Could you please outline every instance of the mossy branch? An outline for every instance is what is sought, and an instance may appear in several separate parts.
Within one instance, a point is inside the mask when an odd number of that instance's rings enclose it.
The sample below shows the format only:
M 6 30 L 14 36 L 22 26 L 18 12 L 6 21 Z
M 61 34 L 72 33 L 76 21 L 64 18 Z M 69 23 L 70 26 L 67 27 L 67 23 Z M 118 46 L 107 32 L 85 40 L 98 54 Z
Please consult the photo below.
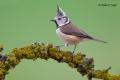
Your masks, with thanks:
M 63 63 L 63 62 L 67 63 L 70 67 L 75 68 L 76 68 L 79 73 L 84 76 L 85 74 L 88 78 L 88 80 L 92 80 L 92 78 L 94 78 L 106 80 L 120 80 L 120 75 L 115 75 L 109 72 L 109 70 L 110 68 L 103 70 L 95 70 L 94 67 L 94 60 L 91 58 L 86 58 L 86 56 L 84 54 L 80 53 L 78 53 L 75 55 L 70 52 L 66 51 L 60 51 L 55 47 L 51 44 L 46 45 L 43 43 L 36 43 L 32 44 L 32 45 L 21 48 L 15 48 L 7 55 L 2 55 L 1 53 L 0 58 L 0 80 L 4 80 L 6 74 L 8 74 L 8 71 L 12 68 L 13 68 L 20 63 L 22 59 L 30 59 L 37 60 L 35 59 L 39 58 L 47 60 L 50 58 L 51 58 L 59 62 L 59 63 Z M 2 49 L 3 48 L 0 48 L 0 52 Z

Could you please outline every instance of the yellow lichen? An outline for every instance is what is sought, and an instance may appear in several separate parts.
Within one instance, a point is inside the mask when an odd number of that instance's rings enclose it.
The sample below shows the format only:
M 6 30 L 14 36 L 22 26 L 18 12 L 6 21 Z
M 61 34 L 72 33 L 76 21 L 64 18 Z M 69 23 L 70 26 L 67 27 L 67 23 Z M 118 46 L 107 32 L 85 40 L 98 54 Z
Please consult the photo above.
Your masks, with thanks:
M 34 60 L 38 58 L 44 59 L 47 60 L 50 58 L 51 58 L 59 62 L 63 63 L 63 62 L 67 63 L 70 67 L 75 68 L 76 68 L 79 73 L 83 75 L 87 75 L 88 79 L 91 80 L 92 78 L 96 78 L 106 80 L 120 80 L 120 75 L 114 75 L 108 72 L 108 70 L 95 70 L 94 67 L 94 60 L 91 58 L 86 58 L 85 54 L 79 53 L 75 55 L 71 53 L 73 52 L 65 51 L 60 51 L 55 47 L 51 44 L 46 45 L 43 43 L 34 43 L 34 44 L 21 48 L 15 48 L 7 55 L 1 55 L 0 62 L 0 80 L 4 80 L 6 74 L 8 74 L 8 71 L 12 68 L 13 68 L 18 64 L 19 64 L 22 59 L 30 59 Z

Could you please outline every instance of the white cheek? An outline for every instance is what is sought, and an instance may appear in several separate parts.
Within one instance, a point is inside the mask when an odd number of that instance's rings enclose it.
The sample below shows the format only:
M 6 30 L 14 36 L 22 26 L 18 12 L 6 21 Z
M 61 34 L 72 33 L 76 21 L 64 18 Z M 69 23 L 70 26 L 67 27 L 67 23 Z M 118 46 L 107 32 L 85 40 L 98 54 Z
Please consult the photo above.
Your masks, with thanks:
M 61 26 L 65 25 L 63 21 L 57 21 L 57 23 L 60 27 Z

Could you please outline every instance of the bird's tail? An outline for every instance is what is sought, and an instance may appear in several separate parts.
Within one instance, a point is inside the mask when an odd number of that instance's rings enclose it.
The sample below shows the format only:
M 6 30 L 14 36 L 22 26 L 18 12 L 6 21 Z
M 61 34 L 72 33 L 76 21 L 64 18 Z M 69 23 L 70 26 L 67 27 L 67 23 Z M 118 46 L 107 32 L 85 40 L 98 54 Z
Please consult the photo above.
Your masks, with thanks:
M 92 40 L 104 43 L 108 43 L 105 41 L 94 38 Z

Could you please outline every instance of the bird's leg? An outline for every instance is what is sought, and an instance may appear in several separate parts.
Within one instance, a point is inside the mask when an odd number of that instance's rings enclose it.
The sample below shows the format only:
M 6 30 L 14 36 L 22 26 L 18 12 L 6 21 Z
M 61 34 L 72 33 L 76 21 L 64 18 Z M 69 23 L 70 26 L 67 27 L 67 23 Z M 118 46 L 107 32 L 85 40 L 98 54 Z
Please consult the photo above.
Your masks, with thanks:
M 60 47 L 63 47 L 65 45 L 57 45 L 59 46 L 54 46 L 56 47 L 58 51 L 60 51 Z
M 63 46 L 68 47 L 68 43 L 64 43 L 66 44 Z
M 65 45 L 54 46 L 56 47 L 58 51 L 60 51 L 60 47 L 64 47 L 62 46 L 68 47 L 68 43 L 63 44 Z
M 74 47 L 73 54 L 75 52 L 77 45 L 74 45 Z

